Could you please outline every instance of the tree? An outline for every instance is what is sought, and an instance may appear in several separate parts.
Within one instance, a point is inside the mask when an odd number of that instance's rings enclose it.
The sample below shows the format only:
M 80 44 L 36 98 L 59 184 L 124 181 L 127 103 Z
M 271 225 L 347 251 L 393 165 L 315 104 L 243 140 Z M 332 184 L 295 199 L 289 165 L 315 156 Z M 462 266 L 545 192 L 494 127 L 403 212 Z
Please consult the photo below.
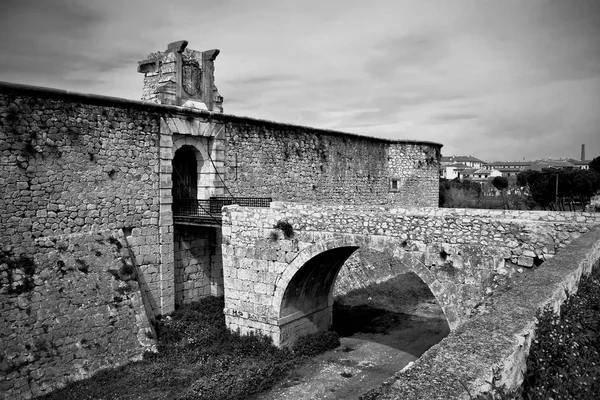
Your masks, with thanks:
M 600 156 L 595 158 L 590 162 L 589 166 L 590 170 L 592 170 L 598 173 L 600 173 Z
M 439 184 L 439 207 L 446 207 L 454 208 L 461 207 L 473 207 L 481 195 L 481 184 L 467 180 L 460 181 L 459 179 L 449 180 L 441 178 Z
M 527 191 L 530 199 L 529 203 L 534 202 L 545 209 L 555 200 L 555 176 L 551 170 L 545 169 L 541 171 L 533 170 L 527 170 L 518 174 L 517 179 L 517 184 L 521 186 L 525 186 L 529 189 Z
M 508 188 L 509 183 L 507 177 L 498 176 L 493 178 L 492 182 L 491 182 L 493 186 L 501 192 L 502 192 Z
M 508 200 L 506 194 L 506 190 L 509 186 L 509 182 L 507 178 L 501 176 L 497 176 L 492 179 L 491 183 L 496 189 L 500 191 L 502 199 L 504 203 L 504 207 L 505 209 L 509 209 L 510 208 L 508 202 Z
M 582 207 L 589 202 L 590 197 L 600 189 L 600 174 L 591 170 L 584 170 L 572 168 L 558 170 L 554 169 L 544 169 L 541 171 L 529 170 L 521 172 L 517 177 L 517 184 L 522 187 L 526 186 L 527 190 L 525 191 L 533 201 L 543 208 L 550 207 L 551 209 L 566 210 L 565 205 L 574 210 L 574 201 L 579 201 Z

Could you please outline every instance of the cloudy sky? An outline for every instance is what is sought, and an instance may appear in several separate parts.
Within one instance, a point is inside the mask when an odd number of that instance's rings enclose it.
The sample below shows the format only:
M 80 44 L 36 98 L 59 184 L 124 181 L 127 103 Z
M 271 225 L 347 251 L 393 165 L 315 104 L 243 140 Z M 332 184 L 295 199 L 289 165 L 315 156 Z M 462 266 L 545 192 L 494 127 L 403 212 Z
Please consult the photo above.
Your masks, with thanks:
M 443 155 L 471 154 L 486 161 L 568 157 L 579 158 L 581 144 L 586 144 L 586 158 L 600 157 L 600 0 L 295 0 L 167 0 L 2 0 L 0 7 L 0 80 L 136 99 L 141 97 L 142 75 L 136 72 L 137 63 L 153 51 L 164 50 L 169 42 L 185 39 L 195 50 L 221 49 L 216 65 L 216 82 L 228 113 L 386 138 L 426 140 L 444 143 Z

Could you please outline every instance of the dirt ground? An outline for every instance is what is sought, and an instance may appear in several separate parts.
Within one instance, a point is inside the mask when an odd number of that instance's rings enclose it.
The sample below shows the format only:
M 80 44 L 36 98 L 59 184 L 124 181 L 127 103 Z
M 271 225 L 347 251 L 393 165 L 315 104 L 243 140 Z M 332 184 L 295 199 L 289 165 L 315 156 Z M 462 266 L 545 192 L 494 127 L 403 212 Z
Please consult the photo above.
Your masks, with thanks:
M 448 325 L 441 309 L 424 283 L 410 273 L 382 284 L 352 292 L 336 300 L 333 317 L 334 321 L 333 329 L 340 334 L 341 345 L 337 348 L 314 358 L 291 372 L 286 379 L 270 390 L 254 396 L 251 400 L 308 399 L 358 399 L 361 395 L 378 386 L 409 363 L 420 357 L 425 351 L 445 337 L 449 332 Z

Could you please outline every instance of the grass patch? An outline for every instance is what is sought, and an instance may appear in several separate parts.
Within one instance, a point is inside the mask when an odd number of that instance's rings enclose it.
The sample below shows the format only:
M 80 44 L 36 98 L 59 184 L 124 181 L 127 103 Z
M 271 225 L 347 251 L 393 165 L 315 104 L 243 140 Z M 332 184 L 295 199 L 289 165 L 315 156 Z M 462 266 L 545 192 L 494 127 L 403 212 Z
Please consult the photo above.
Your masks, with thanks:
M 556 316 L 551 310 L 545 310 L 540 313 L 536 336 L 531 348 L 527 363 L 527 371 L 524 381 L 522 397 L 526 399 L 545 399 L 552 398 L 585 399 L 600 398 L 600 275 L 597 270 L 593 275 L 582 277 L 577 294 L 570 296 L 561 307 L 560 316 Z
M 285 376 L 291 369 L 311 356 L 338 346 L 339 338 L 333 332 L 322 332 L 300 339 L 293 350 L 275 348 L 269 338 L 255 335 L 241 335 L 226 329 L 223 311 L 224 303 L 222 297 L 208 297 L 197 303 L 187 305 L 158 322 L 159 354 L 149 354 L 143 361 L 100 372 L 88 379 L 71 384 L 67 387 L 41 398 L 46 400 L 113 399 L 204 399 L 208 400 L 243 399 L 271 387 Z

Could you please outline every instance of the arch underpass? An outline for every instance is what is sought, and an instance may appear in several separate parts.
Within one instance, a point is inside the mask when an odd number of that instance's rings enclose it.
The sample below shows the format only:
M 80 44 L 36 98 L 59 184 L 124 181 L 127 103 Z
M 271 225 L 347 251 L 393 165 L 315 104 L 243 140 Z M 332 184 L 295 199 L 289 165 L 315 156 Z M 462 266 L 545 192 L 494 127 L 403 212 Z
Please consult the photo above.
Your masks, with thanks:
M 359 247 L 342 247 L 325 251 L 313 257 L 299 269 L 287 285 L 281 302 L 280 313 L 280 318 L 290 317 L 294 315 L 301 315 L 306 316 L 327 308 L 332 296 L 332 287 L 341 268 L 352 253 L 356 251 Z
M 359 249 L 370 249 L 369 245 L 362 241 L 354 242 L 349 238 L 343 241 L 336 239 L 319 242 L 303 250 L 295 260 L 290 263 L 276 284 L 272 305 L 273 310 L 279 310 L 279 317 L 277 321 L 277 327 L 279 331 L 279 345 L 291 345 L 300 336 L 320 330 L 328 330 L 332 325 L 333 288 L 339 273 L 347 259 Z M 439 284 L 426 267 L 410 253 L 402 250 L 402 244 L 395 240 L 385 240 L 383 244 L 386 252 L 402 266 L 402 271 L 396 271 L 394 275 L 407 271 L 415 273 L 429 288 L 438 301 L 443 311 L 452 318 L 456 313 L 452 304 L 447 301 L 449 297 L 443 291 L 443 285 Z M 398 249 L 395 253 L 389 250 L 394 248 Z M 453 325 L 448 319 L 449 325 Z

